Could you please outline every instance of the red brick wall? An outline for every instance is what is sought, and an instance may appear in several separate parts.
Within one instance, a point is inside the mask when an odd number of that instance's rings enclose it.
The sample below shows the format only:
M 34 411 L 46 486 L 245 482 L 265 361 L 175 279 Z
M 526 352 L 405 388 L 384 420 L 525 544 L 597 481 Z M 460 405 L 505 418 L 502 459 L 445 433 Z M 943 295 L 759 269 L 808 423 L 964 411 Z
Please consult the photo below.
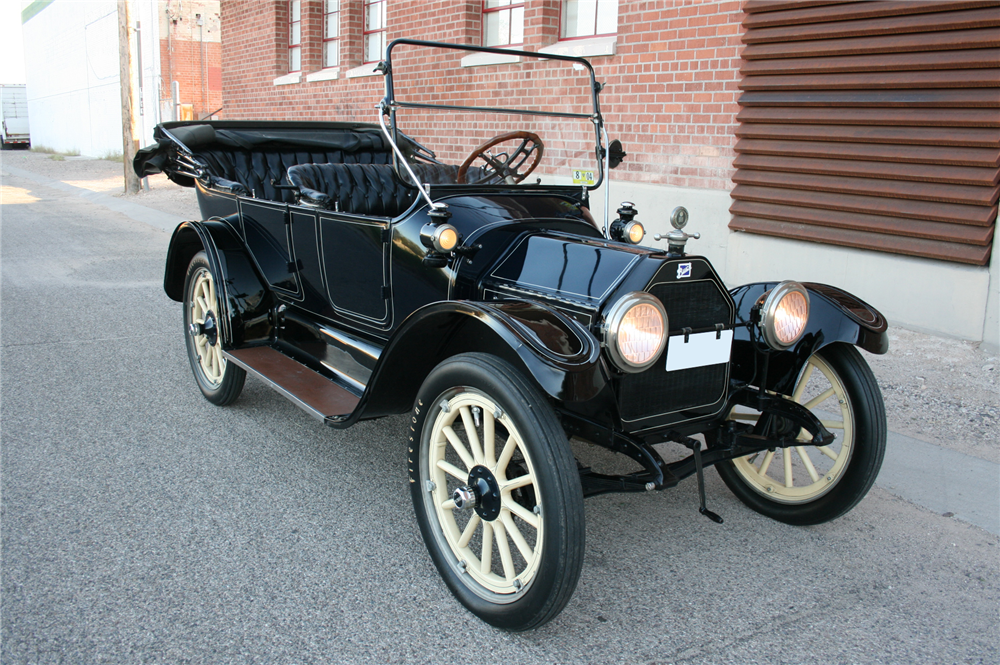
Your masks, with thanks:
M 201 118 L 223 106 L 222 64 L 222 48 L 219 42 L 203 42 L 176 39 L 172 39 L 172 55 L 166 39 L 160 39 L 160 59 L 163 76 L 165 80 L 170 77 L 179 83 L 180 92 L 179 103 L 192 105 L 196 117 Z M 165 83 L 161 89 L 161 98 L 168 101 L 171 97 L 170 83 Z
M 616 173 L 625 170 L 633 180 L 699 188 L 730 189 L 735 138 L 741 43 L 741 22 L 744 17 L 738 1 L 714 2 L 665 0 L 637 2 L 624 0 L 619 7 L 618 55 L 607 59 L 609 66 L 598 66 L 598 73 L 608 84 L 602 96 L 602 107 L 610 133 L 620 138 L 630 155 Z
M 615 178 L 668 185 L 729 190 L 731 183 L 741 33 L 742 12 L 739 1 L 709 2 L 696 0 L 620 1 L 617 55 L 590 58 L 599 80 L 606 84 L 600 99 L 610 137 L 621 139 L 629 156 L 615 174 Z M 228 0 L 222 4 L 223 92 L 227 119 L 295 119 L 375 121 L 375 106 L 385 93 L 382 76 L 344 79 L 344 71 L 361 64 L 362 31 L 361 0 L 342 0 L 341 79 L 308 83 L 304 76 L 320 67 L 318 54 L 308 42 L 321 40 L 321 27 L 308 27 L 311 17 L 321 20 L 321 0 L 303 0 L 303 77 L 300 83 L 274 86 L 274 79 L 287 73 L 287 3 L 282 0 Z M 470 99 L 463 90 L 443 92 L 449 78 L 468 80 L 471 75 L 487 86 L 468 86 L 470 95 L 489 90 L 498 95 L 529 94 L 533 88 L 550 97 L 562 83 L 552 78 L 547 63 L 525 63 L 478 67 L 472 71 L 458 67 L 459 54 L 430 63 L 408 62 L 403 56 L 395 65 L 400 76 L 434 73 L 416 95 L 424 101 Z M 388 0 L 388 39 L 407 37 L 477 45 L 481 38 L 479 0 Z M 534 50 L 558 41 L 559 0 L 526 0 L 525 49 Z M 455 154 L 462 154 L 473 139 L 457 139 Z M 531 83 L 525 84 L 523 74 L 532 73 Z M 516 81 L 517 91 L 505 86 Z

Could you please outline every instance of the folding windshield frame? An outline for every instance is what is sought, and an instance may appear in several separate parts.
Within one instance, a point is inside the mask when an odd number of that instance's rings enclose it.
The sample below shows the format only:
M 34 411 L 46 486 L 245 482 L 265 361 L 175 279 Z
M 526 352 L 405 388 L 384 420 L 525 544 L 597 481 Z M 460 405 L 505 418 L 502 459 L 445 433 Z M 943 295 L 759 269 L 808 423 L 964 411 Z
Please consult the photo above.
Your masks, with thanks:
M 597 83 L 592 65 L 585 58 L 555 54 L 543 54 L 519 50 L 405 39 L 395 39 L 387 46 L 385 59 L 377 68 L 384 74 L 386 94 L 379 106 L 380 123 L 385 131 L 383 117 L 389 114 L 391 130 L 391 140 L 397 160 L 401 160 L 409 172 L 407 161 L 397 148 L 399 132 L 396 115 L 396 109 L 437 109 L 486 113 L 580 119 L 592 121 L 595 131 L 595 152 L 599 175 L 595 184 L 583 187 L 590 191 L 597 190 L 604 181 L 608 151 L 602 143 L 602 136 L 607 137 L 600 111 L 599 93 L 604 84 Z M 557 60 L 581 65 L 589 73 L 592 113 L 571 113 L 523 109 L 424 103 L 400 101 L 395 98 L 391 57 L 393 48 L 403 45 L 522 57 L 538 60 Z M 418 182 L 417 187 L 429 199 Z M 431 152 L 423 149 L 432 156 Z

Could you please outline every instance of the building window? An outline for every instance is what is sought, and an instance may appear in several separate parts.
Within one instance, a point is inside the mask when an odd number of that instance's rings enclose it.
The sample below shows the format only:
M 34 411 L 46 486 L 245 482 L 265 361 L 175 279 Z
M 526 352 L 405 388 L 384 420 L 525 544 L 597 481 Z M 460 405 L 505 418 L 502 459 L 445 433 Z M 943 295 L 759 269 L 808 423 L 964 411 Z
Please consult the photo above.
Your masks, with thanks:
M 365 19 L 364 36 L 364 64 L 380 61 L 385 49 L 386 23 L 386 10 L 387 0 L 364 0 Z
M 524 10 L 524 2 L 515 0 L 483 0 L 483 46 L 501 46 L 518 45 L 523 43 Z
M 290 72 L 297 72 L 301 70 L 301 0 L 289 0 L 289 7 L 288 66 Z
M 339 34 L 340 4 L 339 0 L 325 0 L 324 15 L 323 67 L 328 68 L 339 66 Z
M 618 0 L 563 0 L 561 10 L 561 38 L 565 39 L 617 34 Z

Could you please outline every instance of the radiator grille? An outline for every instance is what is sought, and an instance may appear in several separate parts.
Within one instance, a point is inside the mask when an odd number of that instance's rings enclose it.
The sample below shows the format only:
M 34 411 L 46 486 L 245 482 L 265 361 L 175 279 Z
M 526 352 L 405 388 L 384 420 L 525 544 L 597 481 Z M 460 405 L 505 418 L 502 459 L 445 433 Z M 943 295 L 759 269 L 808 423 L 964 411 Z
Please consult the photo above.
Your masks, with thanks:
M 711 327 L 718 323 L 731 324 L 732 318 L 731 308 L 728 301 L 722 294 L 716 283 L 710 280 L 700 280 L 691 282 L 677 282 L 656 284 L 648 291 L 661 301 L 668 315 L 670 330 L 674 333 L 686 327 L 697 329 Z
M 619 393 L 621 415 L 624 420 L 629 421 L 715 403 L 723 395 L 729 365 L 723 364 L 665 372 L 665 360 L 651 369 L 624 378 Z
M 618 393 L 621 416 L 627 422 L 715 403 L 724 396 L 728 374 L 728 364 L 720 364 L 666 372 L 666 353 L 654 365 L 643 372 L 627 375 L 622 378 Z M 671 331 L 675 333 L 683 328 L 702 329 L 721 323 L 731 328 L 733 317 L 731 305 L 716 283 L 710 280 L 662 283 L 653 285 L 648 291 L 661 300 L 667 312 Z

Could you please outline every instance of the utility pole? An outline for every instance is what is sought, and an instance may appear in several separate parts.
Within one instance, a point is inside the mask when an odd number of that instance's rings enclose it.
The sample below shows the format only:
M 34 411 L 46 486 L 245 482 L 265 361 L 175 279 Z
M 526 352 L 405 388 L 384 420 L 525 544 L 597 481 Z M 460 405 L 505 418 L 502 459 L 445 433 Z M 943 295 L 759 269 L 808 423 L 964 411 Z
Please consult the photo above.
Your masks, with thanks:
M 132 93 L 132 72 L 130 26 L 128 0 L 118 0 L 117 4 L 118 10 L 120 77 L 123 135 L 123 153 L 125 188 L 125 193 L 132 194 L 139 192 L 139 179 L 132 167 L 137 147 L 134 137 L 135 133 L 136 119 L 133 112 Z

